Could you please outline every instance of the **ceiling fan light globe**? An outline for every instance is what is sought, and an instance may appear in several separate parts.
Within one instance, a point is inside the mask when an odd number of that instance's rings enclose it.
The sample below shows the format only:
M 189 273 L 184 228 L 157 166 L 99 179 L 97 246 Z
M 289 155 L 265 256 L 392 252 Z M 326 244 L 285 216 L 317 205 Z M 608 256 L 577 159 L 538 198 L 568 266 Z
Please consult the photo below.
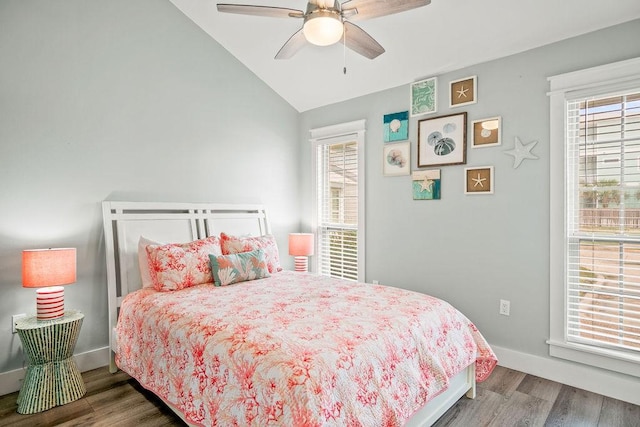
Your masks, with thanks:
M 333 16 L 309 16 L 303 27 L 303 32 L 307 41 L 315 45 L 322 46 L 327 46 L 338 42 L 342 37 L 344 29 L 343 24 L 340 19 Z

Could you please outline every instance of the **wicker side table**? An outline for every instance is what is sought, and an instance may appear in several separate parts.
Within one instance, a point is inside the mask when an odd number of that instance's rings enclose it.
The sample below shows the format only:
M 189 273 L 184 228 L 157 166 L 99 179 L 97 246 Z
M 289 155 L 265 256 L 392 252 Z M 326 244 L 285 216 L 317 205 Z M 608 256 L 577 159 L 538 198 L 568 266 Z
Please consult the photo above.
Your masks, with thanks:
M 21 414 L 31 414 L 44 411 L 53 407 L 66 404 L 78 399 L 86 393 L 86 388 L 76 363 L 73 358 L 73 354 L 84 316 L 80 311 L 67 310 L 62 318 L 39 322 L 35 316 L 21 319 L 16 322 L 16 327 L 29 361 L 24 381 L 17 400 L 18 406 L 17 412 Z

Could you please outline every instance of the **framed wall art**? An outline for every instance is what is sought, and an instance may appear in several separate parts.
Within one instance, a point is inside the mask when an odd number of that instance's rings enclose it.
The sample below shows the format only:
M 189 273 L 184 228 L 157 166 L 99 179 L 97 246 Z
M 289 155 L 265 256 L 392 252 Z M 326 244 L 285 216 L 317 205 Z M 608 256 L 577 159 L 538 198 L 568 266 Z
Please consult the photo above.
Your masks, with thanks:
M 385 144 L 383 148 L 383 176 L 395 176 L 410 175 L 410 142 L 406 142 L 389 144 Z
M 418 167 L 426 167 L 438 165 L 454 165 L 466 163 L 466 142 L 467 112 L 420 120 L 418 123 Z
M 450 107 L 457 107 L 465 105 L 473 104 L 477 102 L 477 76 L 472 76 L 450 82 Z
M 501 116 L 488 118 L 474 121 L 473 120 L 471 128 L 471 148 L 481 148 L 501 145 Z
M 481 166 L 477 167 L 465 168 L 465 177 L 464 181 L 465 183 L 464 194 L 493 194 L 494 190 L 494 170 L 493 166 Z
M 411 117 L 427 114 L 434 113 L 437 111 L 437 77 L 431 78 L 415 82 L 410 85 L 411 107 Z
M 414 171 L 412 174 L 412 182 L 413 200 L 439 200 L 441 197 L 441 178 L 440 169 L 432 169 L 434 170 Z
M 408 111 L 407 111 L 384 115 L 383 121 L 384 131 L 384 142 L 390 142 L 406 140 L 408 139 L 409 113 Z

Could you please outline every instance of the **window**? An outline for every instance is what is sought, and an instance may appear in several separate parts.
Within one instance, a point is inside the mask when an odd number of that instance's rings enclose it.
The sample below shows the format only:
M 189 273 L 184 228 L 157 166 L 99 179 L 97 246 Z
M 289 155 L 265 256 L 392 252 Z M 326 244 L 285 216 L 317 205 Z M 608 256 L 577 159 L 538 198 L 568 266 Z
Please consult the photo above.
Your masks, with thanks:
M 550 78 L 551 84 L 551 327 L 549 343 L 551 355 L 640 376 L 640 243 L 640 172 L 636 166 L 640 151 L 640 60 L 632 60 L 616 64 Z
M 567 102 L 567 191 L 568 195 L 567 226 L 568 259 L 567 266 L 567 337 L 568 341 L 640 352 L 640 210 L 634 202 L 635 196 L 632 185 L 640 184 L 640 176 L 632 165 L 640 149 L 640 87 L 639 92 L 603 97 L 576 99 Z M 590 172 L 580 166 L 594 158 L 601 159 Z
M 362 148 L 364 141 L 364 120 L 340 125 L 311 130 L 311 141 L 314 145 L 315 153 L 316 193 L 316 209 L 315 228 L 317 247 L 315 260 L 317 272 L 324 275 L 360 281 L 364 281 L 364 220 L 364 202 L 363 161 Z

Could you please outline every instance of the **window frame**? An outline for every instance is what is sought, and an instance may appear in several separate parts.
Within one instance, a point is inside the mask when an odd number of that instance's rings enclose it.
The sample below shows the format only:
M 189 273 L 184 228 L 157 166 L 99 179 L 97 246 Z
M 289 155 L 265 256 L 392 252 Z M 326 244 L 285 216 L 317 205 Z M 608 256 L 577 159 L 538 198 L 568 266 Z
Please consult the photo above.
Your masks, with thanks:
M 366 119 L 354 121 L 310 130 L 310 141 L 313 153 L 314 195 L 314 205 L 312 227 L 315 238 L 315 256 L 312 262 L 313 271 L 320 272 L 319 267 L 321 260 L 321 240 L 319 236 L 320 219 L 318 217 L 318 193 L 319 189 L 318 174 L 318 146 L 351 142 L 356 142 L 358 161 L 358 201 L 357 246 L 357 281 L 364 282 L 365 274 L 365 173 L 364 150 Z
M 567 122 L 566 111 L 567 102 L 579 97 L 598 96 L 640 87 L 640 57 L 628 60 L 550 77 L 550 89 L 550 179 L 550 336 L 547 342 L 551 356 L 599 367 L 626 374 L 640 377 L 640 356 L 613 349 L 569 342 L 566 335 L 567 325 L 566 299 L 568 274 L 566 268 L 568 249 L 566 214 L 567 204 L 566 174 L 567 170 L 566 147 Z

